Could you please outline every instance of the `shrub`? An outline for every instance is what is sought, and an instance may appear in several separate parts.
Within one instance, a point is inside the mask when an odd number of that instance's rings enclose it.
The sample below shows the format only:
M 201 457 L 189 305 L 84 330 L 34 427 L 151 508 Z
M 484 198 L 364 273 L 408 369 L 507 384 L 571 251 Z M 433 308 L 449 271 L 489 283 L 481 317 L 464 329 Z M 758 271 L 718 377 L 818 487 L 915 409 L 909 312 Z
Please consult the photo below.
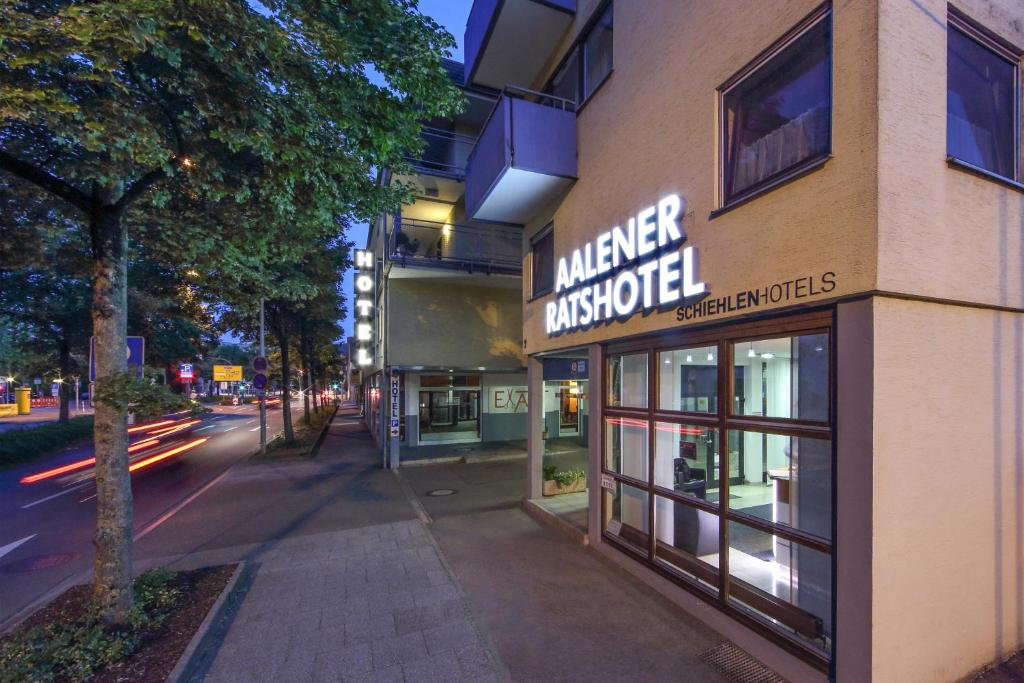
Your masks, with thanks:
M 59 680 L 86 681 L 103 668 L 126 658 L 137 650 L 148 633 L 157 628 L 169 615 L 181 597 L 181 591 L 175 580 L 178 575 L 164 568 L 143 573 L 134 582 L 136 602 L 129 624 L 123 627 L 107 628 L 100 624 L 93 609 L 73 622 L 55 623 L 16 633 L 0 644 L 0 683 L 13 683 L 17 681 L 52 681 Z
M 74 441 L 91 436 L 93 431 L 93 416 L 80 416 L 70 419 L 67 424 L 54 423 L 21 429 L 11 429 L 0 433 L 0 465 L 5 465 L 30 461 L 39 456 L 66 446 Z

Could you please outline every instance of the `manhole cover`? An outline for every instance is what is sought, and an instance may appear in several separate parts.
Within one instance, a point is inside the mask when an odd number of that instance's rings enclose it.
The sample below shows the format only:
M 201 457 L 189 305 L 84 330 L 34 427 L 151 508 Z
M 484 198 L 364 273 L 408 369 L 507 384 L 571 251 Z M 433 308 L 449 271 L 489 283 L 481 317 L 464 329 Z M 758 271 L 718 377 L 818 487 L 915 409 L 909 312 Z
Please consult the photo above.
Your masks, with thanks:
M 458 492 L 452 489 L 436 489 L 427 492 L 426 495 L 433 497 L 440 497 L 449 496 Z
M 3 569 L 8 573 L 25 573 L 47 569 L 65 564 L 78 558 L 80 554 L 74 553 L 64 553 L 62 554 L 55 554 L 38 556 L 26 558 L 9 563 Z

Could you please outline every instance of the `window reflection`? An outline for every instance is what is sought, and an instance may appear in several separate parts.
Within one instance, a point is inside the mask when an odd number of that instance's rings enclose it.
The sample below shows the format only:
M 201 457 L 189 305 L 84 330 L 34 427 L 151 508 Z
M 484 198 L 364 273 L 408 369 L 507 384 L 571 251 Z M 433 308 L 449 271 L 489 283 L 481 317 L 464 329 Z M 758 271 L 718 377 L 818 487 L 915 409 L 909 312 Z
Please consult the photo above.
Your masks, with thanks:
M 718 411 L 718 350 L 716 346 L 704 346 L 662 352 L 658 353 L 659 383 L 659 405 L 660 409 L 705 413 L 714 413 Z
M 648 492 L 616 481 L 612 489 L 603 489 L 604 499 L 604 530 L 646 555 L 649 542 Z
M 809 29 L 739 83 L 728 90 L 723 96 L 724 176 L 726 204 L 806 162 L 820 157 L 828 152 L 831 114 L 831 50 L 830 21 L 826 18 Z
M 608 378 L 608 405 L 615 407 L 625 407 L 646 408 L 648 404 L 648 375 L 647 353 L 613 356 L 609 359 Z
M 605 466 L 606 470 L 644 481 L 648 481 L 648 426 L 646 421 L 623 417 L 606 418 L 606 443 Z
M 1016 160 L 1018 149 L 1016 141 L 1017 77 L 1018 66 L 952 26 L 948 32 L 947 113 L 947 148 L 950 155 L 996 174 L 1012 179 L 1016 177 Z
M 733 344 L 734 359 L 732 413 L 736 415 L 745 415 L 825 421 L 829 418 L 829 341 L 827 333 L 814 334 L 752 341 Z

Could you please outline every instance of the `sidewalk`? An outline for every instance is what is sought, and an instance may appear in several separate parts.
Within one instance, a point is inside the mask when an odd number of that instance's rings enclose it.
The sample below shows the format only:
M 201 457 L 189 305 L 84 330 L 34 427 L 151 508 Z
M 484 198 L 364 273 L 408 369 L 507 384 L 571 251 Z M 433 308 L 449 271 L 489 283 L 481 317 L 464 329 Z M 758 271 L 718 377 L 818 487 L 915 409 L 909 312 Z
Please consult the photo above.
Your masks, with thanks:
M 724 640 L 704 625 L 665 605 L 667 601 L 597 555 L 533 520 L 521 510 L 524 462 L 504 461 L 417 467 L 395 473 L 381 470 L 369 436 L 349 410 L 335 418 L 316 460 L 249 461 L 234 467 L 224 479 L 139 544 L 138 553 L 145 563 L 192 567 L 245 559 L 250 571 L 240 603 L 219 632 L 217 645 L 205 655 L 201 672 L 208 681 L 519 681 L 634 680 L 725 681 L 703 658 Z M 443 487 L 457 492 L 447 497 L 428 497 L 426 492 Z

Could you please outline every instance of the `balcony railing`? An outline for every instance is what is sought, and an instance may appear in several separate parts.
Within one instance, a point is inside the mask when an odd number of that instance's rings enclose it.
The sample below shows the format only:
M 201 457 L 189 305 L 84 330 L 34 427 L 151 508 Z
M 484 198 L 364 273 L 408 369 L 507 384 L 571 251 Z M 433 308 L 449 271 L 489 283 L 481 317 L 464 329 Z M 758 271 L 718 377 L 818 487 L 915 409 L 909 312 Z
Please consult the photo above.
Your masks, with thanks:
M 468 226 L 413 219 L 402 219 L 393 233 L 391 259 L 397 266 L 458 269 L 474 273 L 522 275 L 522 233 L 520 229 L 506 226 Z
M 486 122 L 467 163 L 465 201 L 467 214 L 475 219 L 517 224 L 526 224 L 540 207 L 544 206 L 576 180 L 576 130 L 575 103 L 561 97 L 506 85 Z
M 477 140 L 473 137 L 433 127 L 424 127 L 421 134 L 426 143 L 418 158 L 408 158 L 417 172 L 432 175 L 437 175 L 462 180 L 465 175 L 467 160 Z

